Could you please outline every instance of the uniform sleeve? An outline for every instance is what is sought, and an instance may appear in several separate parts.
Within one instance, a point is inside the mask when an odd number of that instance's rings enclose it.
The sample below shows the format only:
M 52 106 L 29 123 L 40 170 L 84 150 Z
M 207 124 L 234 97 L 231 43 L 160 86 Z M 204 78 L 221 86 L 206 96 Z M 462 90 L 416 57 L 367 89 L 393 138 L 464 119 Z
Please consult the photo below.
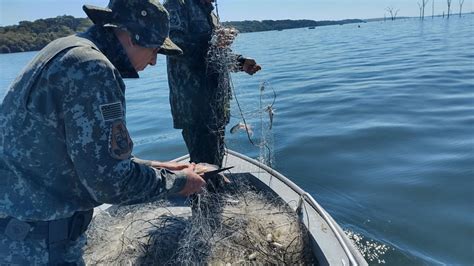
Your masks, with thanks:
M 158 170 L 131 160 L 133 145 L 126 126 L 125 115 L 125 103 L 124 92 L 125 86 L 117 70 L 98 52 L 91 49 L 81 48 L 76 48 L 71 53 L 77 56 L 65 63 L 68 67 L 67 73 L 69 84 L 63 99 L 64 130 L 66 145 L 70 159 L 81 182 L 98 203 L 120 204 L 139 203 L 150 201 L 166 194 L 175 193 L 182 189 L 186 181 L 186 176 L 179 172 L 175 173 L 164 169 Z
M 177 57 L 189 59 L 195 58 L 199 58 L 197 55 L 207 51 L 208 44 L 209 38 L 208 34 L 196 34 L 191 32 L 191 18 L 190 18 L 187 10 L 185 1 L 181 0 L 169 0 L 164 3 L 164 6 L 168 11 L 170 15 L 170 36 L 171 40 L 179 46 L 183 50 L 183 54 Z
M 244 63 L 247 58 L 246 58 L 243 56 L 242 55 L 233 53 L 232 56 L 234 59 L 235 57 L 235 63 L 231 65 L 230 70 L 230 71 L 234 72 L 238 72 L 243 71 L 243 67 Z

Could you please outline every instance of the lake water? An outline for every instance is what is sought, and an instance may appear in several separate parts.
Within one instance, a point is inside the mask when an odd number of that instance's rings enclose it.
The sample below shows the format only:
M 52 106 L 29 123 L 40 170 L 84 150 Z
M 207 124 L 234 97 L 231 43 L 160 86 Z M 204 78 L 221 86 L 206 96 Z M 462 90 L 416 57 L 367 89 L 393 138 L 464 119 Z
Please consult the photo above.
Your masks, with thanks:
M 235 44 L 235 51 L 255 58 L 264 67 L 261 72 L 252 77 L 242 74 L 234 74 L 234 85 L 244 113 L 255 127 L 259 129 L 259 115 L 253 112 L 259 108 L 259 85 L 266 80 L 277 93 L 274 123 L 268 139 L 272 139 L 274 167 L 312 195 L 335 219 L 346 230 L 358 234 L 371 243 L 388 245 L 389 250 L 378 258 L 392 265 L 447 264 L 474 265 L 474 26 L 474 15 L 461 17 L 427 19 L 423 22 L 416 19 L 369 23 L 327 27 L 241 34 Z M 183 155 L 187 152 L 179 131 L 172 128 L 166 76 L 163 57 L 159 57 L 158 66 L 149 68 L 141 74 L 141 79 L 126 81 L 127 89 L 128 125 L 135 143 L 135 154 L 142 158 L 165 160 Z M 36 53 L 0 54 L 0 95 L 4 95 L 8 86 L 18 73 Z M 260 151 L 251 145 L 244 134 L 231 134 L 227 132 L 227 146 L 256 159 Z M 234 101 L 232 125 L 238 122 L 238 113 Z

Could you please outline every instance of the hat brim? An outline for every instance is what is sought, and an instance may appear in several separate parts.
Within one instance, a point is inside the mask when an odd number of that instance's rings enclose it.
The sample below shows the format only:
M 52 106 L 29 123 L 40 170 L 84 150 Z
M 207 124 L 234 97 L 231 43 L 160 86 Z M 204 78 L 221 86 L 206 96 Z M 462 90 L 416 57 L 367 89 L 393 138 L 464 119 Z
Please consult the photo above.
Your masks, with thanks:
M 94 24 L 99 25 L 104 25 L 111 22 L 112 20 L 112 10 L 108 8 L 99 7 L 90 5 L 83 5 L 83 9 L 86 14 L 91 20 Z
M 89 5 L 83 5 L 83 9 L 86 14 L 91 20 L 94 24 L 106 27 L 110 27 L 121 28 L 127 31 L 127 27 L 125 25 L 121 25 L 113 22 L 112 14 L 113 14 L 111 9 Z M 178 55 L 182 55 L 183 51 L 174 43 L 173 43 L 169 37 L 166 37 L 162 44 L 151 45 L 151 44 L 144 45 L 144 47 L 160 47 L 158 53 L 171 56 Z
M 160 51 L 159 49 L 158 53 L 170 56 L 182 55 L 183 53 L 183 52 L 175 43 L 174 44 L 168 36 L 164 41 L 162 45 L 160 47 Z

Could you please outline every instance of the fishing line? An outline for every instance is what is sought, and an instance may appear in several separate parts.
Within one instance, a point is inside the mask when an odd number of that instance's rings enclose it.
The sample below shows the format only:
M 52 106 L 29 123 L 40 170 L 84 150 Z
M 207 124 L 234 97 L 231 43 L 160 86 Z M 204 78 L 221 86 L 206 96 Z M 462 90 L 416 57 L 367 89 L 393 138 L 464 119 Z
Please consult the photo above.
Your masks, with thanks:
M 264 127 L 263 118 L 263 112 L 264 114 L 262 100 L 264 88 L 266 82 L 262 83 L 260 91 L 259 110 L 260 117 L 261 133 L 261 140 L 260 144 L 256 144 L 252 139 L 249 130 L 250 127 L 246 119 L 234 88 L 232 80 L 230 82 L 231 84 L 233 96 L 237 105 L 239 113 L 244 125 L 244 129 L 246 133 L 247 137 L 249 141 L 253 146 L 266 149 L 267 153 L 266 152 L 267 156 L 260 154 L 259 161 L 271 167 L 273 163 L 271 159 L 272 155 L 272 150 L 269 146 L 266 140 L 267 138 L 265 135 L 266 128 Z M 274 95 L 273 103 L 271 105 L 272 107 L 275 102 L 276 94 L 272 87 Z M 271 130 L 271 125 L 270 128 Z

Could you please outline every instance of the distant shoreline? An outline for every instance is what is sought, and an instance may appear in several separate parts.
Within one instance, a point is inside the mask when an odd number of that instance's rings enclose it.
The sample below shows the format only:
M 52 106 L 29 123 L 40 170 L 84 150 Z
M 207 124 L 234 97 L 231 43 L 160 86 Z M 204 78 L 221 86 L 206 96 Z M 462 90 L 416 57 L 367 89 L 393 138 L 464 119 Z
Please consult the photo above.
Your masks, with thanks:
M 18 25 L 0 27 L 0 53 L 11 53 L 35 51 L 40 50 L 50 42 L 58 38 L 63 37 L 79 32 L 84 31 L 93 24 L 88 18 L 76 18 L 72 16 L 59 16 L 55 18 L 40 19 L 33 21 L 20 21 Z M 289 20 L 237 21 L 223 22 L 222 24 L 226 26 L 233 26 L 242 33 L 251 32 L 257 32 L 289 29 L 309 27 L 317 27 L 333 25 L 340 25 L 352 23 L 365 23 L 366 21 L 359 19 L 351 19 L 332 21 L 327 20 L 323 21 L 308 20 Z
M 93 24 L 88 18 L 77 18 L 65 15 L 52 18 L 40 19 L 33 21 L 20 21 L 18 25 L 4 26 L 0 27 L 0 54 L 11 53 L 38 51 L 55 39 L 84 31 Z M 302 28 L 314 28 L 324 26 L 349 24 L 352 23 L 363 23 L 388 20 L 391 20 L 388 17 L 384 18 L 360 19 L 330 20 L 317 21 L 305 19 L 297 20 L 264 20 L 260 21 L 254 20 L 222 22 L 223 26 L 233 26 L 242 33 L 257 32 Z M 407 19 L 416 19 L 419 17 L 397 17 L 396 20 Z M 468 15 L 473 14 L 473 12 L 466 12 L 461 15 Z M 441 17 L 441 15 L 436 15 L 433 17 Z M 425 16 L 426 19 L 432 16 Z M 451 16 L 457 16 L 456 13 Z

